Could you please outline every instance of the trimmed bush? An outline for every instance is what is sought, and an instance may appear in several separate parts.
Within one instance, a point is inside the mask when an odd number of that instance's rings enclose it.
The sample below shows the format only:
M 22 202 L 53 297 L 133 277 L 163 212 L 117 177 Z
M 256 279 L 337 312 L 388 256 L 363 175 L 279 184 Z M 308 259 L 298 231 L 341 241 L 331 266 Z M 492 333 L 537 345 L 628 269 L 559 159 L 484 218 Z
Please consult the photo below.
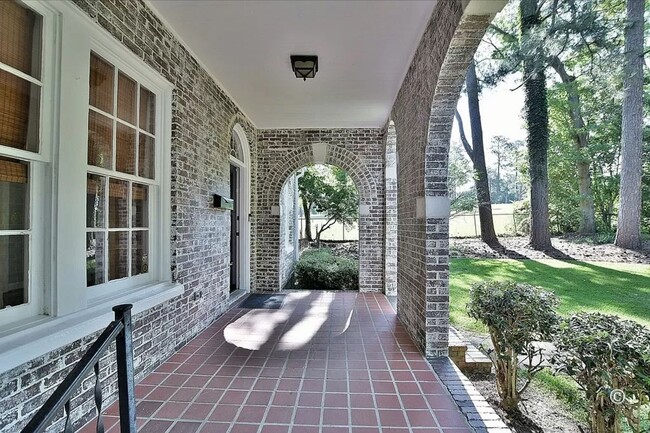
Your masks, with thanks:
M 557 370 L 568 374 L 586 394 L 588 418 L 593 433 L 619 433 L 624 417 L 633 432 L 642 431 L 640 416 L 640 407 L 649 402 L 650 390 L 650 330 L 637 323 L 614 316 L 597 313 L 578 313 L 563 321 L 554 341 L 557 352 L 551 360 Z
M 358 261 L 347 258 L 334 256 L 330 250 L 325 248 L 307 250 L 302 254 L 296 266 L 295 274 L 298 287 L 303 289 L 324 290 L 359 290 L 359 266 Z
M 467 306 L 469 316 L 480 321 L 488 328 L 494 349 L 490 355 L 495 366 L 497 390 L 501 399 L 501 407 L 508 412 L 517 411 L 523 393 L 530 383 L 534 375 L 543 369 L 541 359 L 542 349 L 532 343 L 540 341 L 550 341 L 558 323 L 558 317 L 555 310 L 559 300 L 555 295 L 530 285 L 511 282 L 485 282 L 473 285 L 470 291 L 470 301 Z M 526 360 L 521 367 L 526 371 L 525 377 L 518 381 L 520 364 L 518 356 L 523 354 Z

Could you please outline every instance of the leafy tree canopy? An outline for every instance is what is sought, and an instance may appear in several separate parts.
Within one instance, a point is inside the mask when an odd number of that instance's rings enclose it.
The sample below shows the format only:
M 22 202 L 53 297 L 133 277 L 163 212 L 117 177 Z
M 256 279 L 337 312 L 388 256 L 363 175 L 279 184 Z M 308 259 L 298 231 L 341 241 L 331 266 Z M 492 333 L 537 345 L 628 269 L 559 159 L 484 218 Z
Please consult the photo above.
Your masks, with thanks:
M 316 240 L 320 240 L 321 234 L 337 222 L 348 225 L 353 224 L 358 218 L 359 197 L 356 187 L 346 172 L 337 167 L 331 166 L 315 165 L 305 169 L 302 175 L 298 180 L 298 188 L 307 220 L 312 211 L 316 211 L 325 215 L 326 221 L 319 229 L 316 235 Z

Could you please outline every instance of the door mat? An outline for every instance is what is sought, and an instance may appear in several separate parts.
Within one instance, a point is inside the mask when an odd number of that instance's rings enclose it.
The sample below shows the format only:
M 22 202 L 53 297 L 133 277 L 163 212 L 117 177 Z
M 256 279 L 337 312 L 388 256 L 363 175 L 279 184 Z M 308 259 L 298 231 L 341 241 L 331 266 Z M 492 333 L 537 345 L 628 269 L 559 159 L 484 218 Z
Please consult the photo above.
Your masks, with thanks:
M 239 308 L 256 309 L 280 309 L 284 301 L 286 295 L 276 294 L 250 294 L 239 306 Z

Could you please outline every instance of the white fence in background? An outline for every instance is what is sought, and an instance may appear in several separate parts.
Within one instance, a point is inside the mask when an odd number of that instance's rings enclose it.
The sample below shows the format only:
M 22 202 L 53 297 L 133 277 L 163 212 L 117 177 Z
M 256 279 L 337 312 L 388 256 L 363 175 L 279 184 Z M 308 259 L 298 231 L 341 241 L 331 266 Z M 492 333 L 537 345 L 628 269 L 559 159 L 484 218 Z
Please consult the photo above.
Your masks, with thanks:
M 450 217 L 450 237 L 473 237 L 480 236 L 480 223 L 478 209 L 472 212 L 465 212 L 454 214 Z M 514 215 L 512 204 L 495 204 L 492 207 L 495 230 L 497 235 L 512 235 L 516 234 L 517 227 Z
M 340 241 L 357 240 L 359 239 L 358 224 L 354 223 L 352 226 L 346 225 L 344 228 L 343 224 L 336 223 L 324 231 L 321 237 L 322 240 L 333 240 Z M 325 217 L 312 216 L 311 220 L 312 236 L 315 238 L 318 229 L 328 221 Z M 300 237 L 301 239 L 305 237 L 305 221 L 304 217 L 300 217 Z

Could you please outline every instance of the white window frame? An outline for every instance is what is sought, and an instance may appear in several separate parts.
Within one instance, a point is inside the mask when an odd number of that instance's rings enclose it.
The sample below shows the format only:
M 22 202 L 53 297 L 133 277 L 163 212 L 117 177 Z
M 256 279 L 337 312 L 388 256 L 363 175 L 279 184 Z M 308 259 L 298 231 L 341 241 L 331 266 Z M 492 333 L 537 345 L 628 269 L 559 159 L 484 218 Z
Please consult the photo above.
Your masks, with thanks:
M 13 149 L 14 157 L 42 160 L 38 170 L 30 170 L 30 179 L 37 177 L 31 186 L 33 242 L 43 247 L 31 247 L 30 294 L 42 293 L 27 311 L 0 311 L 0 373 L 105 327 L 112 319 L 111 306 L 123 303 L 132 303 L 136 314 L 183 293 L 182 285 L 171 282 L 171 105 L 173 85 L 166 80 L 71 3 L 45 0 L 23 0 L 24 4 L 43 16 L 41 127 L 41 146 L 38 154 Z M 86 288 L 86 206 L 87 152 L 90 58 L 92 51 L 156 94 L 156 142 L 155 181 L 149 184 L 149 273 Z M 93 166 L 92 172 L 102 171 Z
M 50 292 L 45 281 L 45 252 L 49 248 L 47 226 L 41 223 L 46 220 L 48 211 L 51 207 L 51 175 L 52 151 L 54 147 L 53 139 L 56 134 L 56 125 L 49 113 L 54 111 L 56 92 L 56 62 L 55 49 L 59 42 L 57 38 L 59 29 L 55 10 L 46 4 L 22 1 L 23 7 L 31 9 L 42 17 L 41 38 L 41 74 L 40 79 L 41 87 L 39 121 L 39 148 L 36 152 L 0 146 L 0 154 L 7 157 L 30 162 L 28 175 L 29 225 L 28 231 L 31 231 L 29 246 L 27 277 L 28 302 L 20 305 L 0 310 L 0 328 L 22 323 L 25 319 L 49 312 L 47 299 Z M 2 69 L 31 82 L 35 81 L 31 77 L 12 68 L 0 65 Z

